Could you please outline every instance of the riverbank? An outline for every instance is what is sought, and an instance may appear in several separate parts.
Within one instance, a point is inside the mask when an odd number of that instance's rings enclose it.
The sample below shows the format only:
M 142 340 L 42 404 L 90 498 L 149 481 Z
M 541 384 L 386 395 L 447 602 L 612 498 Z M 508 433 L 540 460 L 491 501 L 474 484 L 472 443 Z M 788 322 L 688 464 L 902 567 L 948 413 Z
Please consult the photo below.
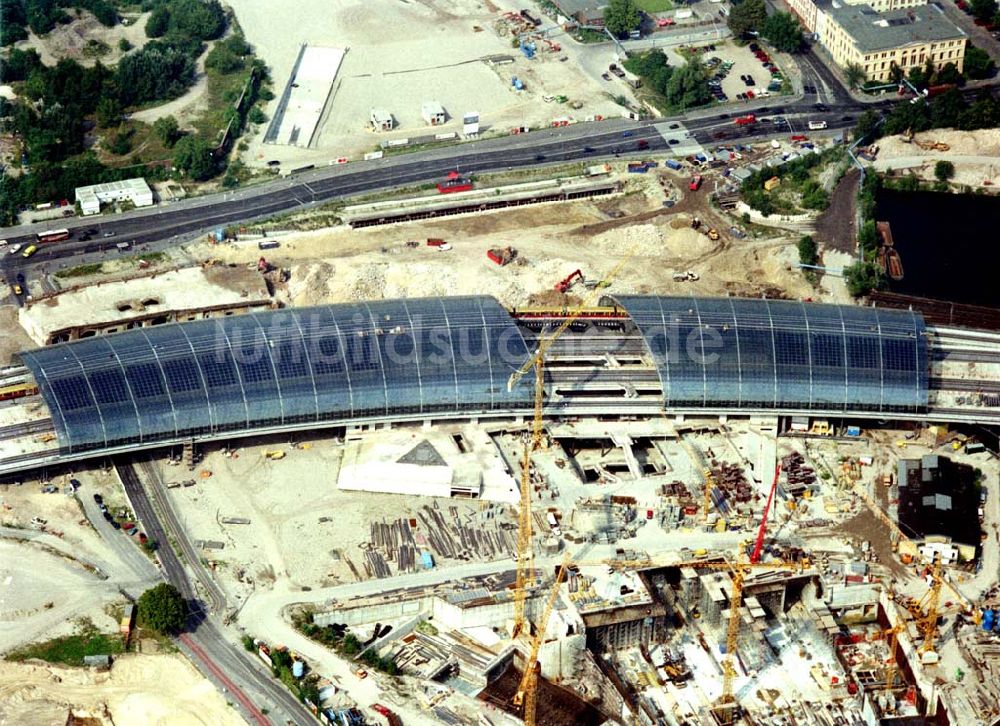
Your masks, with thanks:
M 1000 187 L 1000 129 L 985 129 L 974 131 L 962 131 L 943 129 L 936 129 L 916 134 L 909 141 L 905 135 L 888 136 L 878 141 L 879 151 L 872 166 L 876 171 L 892 176 L 913 174 L 920 182 L 935 182 L 935 164 L 941 160 L 951 162 L 954 166 L 954 175 L 949 181 L 950 188 L 959 192 L 966 188 L 986 190 Z

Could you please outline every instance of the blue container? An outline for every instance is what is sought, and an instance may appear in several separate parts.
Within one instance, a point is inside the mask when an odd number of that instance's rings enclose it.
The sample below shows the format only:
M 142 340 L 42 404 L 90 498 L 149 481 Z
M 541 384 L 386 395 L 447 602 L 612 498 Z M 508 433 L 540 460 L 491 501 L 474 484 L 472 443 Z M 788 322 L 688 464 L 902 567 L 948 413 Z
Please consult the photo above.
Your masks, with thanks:
M 671 169 L 675 170 L 679 170 L 683 167 L 681 163 L 673 159 L 669 159 L 664 163 Z
M 220 242 L 224 240 L 224 228 L 218 228 L 215 232 L 215 237 L 216 241 Z
M 434 566 L 434 561 L 431 553 L 425 551 L 421 553 L 422 562 L 424 569 L 432 569 Z
M 990 609 L 986 609 L 983 611 L 982 628 L 985 631 L 991 631 L 994 627 L 994 611 Z
M 292 666 L 292 675 L 298 679 L 304 677 L 304 662 L 300 660 L 294 660 Z

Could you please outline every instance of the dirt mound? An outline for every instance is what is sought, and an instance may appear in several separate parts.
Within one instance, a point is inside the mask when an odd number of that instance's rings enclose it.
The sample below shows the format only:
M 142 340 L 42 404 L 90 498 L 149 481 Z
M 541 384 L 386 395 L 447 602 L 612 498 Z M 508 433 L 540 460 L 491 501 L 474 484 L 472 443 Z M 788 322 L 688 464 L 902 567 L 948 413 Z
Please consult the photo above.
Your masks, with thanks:
M 245 723 L 223 698 L 184 658 L 178 655 L 131 655 L 119 657 L 109 673 L 59 667 L 36 662 L 27 664 L 0 662 L 0 716 L 5 722 L 21 724 L 66 723 L 70 714 L 93 724 L 135 723 L 162 726 L 216 724 L 235 726 Z

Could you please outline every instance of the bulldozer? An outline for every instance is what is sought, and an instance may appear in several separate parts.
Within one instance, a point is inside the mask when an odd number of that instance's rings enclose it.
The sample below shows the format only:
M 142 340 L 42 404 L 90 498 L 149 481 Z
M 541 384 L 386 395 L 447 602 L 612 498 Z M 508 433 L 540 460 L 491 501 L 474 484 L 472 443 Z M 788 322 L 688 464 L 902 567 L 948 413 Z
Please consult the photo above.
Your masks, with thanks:
M 950 150 L 950 145 L 942 142 L 934 142 L 915 140 L 914 141 L 921 150 L 938 151 L 942 151 L 942 152 Z

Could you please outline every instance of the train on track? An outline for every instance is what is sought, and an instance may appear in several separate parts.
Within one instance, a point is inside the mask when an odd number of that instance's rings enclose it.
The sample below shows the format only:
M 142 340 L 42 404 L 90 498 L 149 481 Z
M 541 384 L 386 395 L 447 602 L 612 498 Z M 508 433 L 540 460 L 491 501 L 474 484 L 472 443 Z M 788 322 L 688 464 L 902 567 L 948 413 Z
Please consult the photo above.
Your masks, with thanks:
M 0 400 L 7 400 L 20 398 L 30 396 L 37 395 L 39 391 L 38 386 L 33 383 L 22 382 L 22 383 L 0 386 Z

